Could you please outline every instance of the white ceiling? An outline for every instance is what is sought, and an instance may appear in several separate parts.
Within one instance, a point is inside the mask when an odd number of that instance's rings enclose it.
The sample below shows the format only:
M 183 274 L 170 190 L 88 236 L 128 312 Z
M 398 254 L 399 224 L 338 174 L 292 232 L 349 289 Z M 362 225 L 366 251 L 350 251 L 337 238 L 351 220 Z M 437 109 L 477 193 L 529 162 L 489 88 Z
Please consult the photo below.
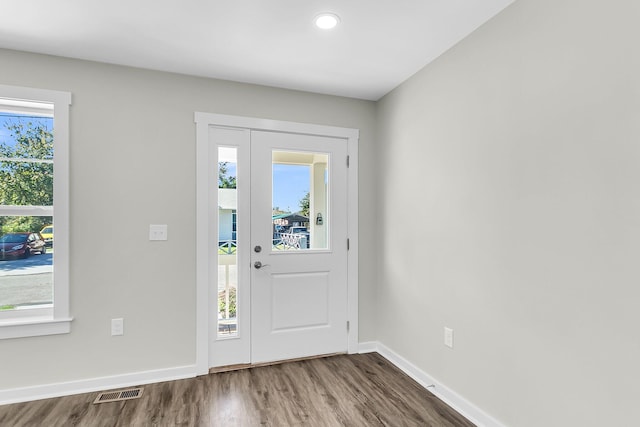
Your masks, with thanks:
M 377 100 L 495 15 L 514 0 L 110 0 L 18 0 L 3 2 L 0 11 L 0 47 L 207 77 L 373 100 Z M 338 14 L 341 24 L 331 32 L 313 27 L 313 17 L 326 10 Z

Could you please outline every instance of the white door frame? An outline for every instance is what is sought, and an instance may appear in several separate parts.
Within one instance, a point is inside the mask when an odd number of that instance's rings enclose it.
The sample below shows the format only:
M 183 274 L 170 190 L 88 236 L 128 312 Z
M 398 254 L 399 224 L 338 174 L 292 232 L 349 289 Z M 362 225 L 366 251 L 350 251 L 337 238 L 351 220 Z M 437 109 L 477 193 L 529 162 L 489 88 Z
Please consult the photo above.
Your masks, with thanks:
M 211 335 L 209 318 L 210 310 L 210 271 L 217 271 L 217 268 L 211 269 L 211 262 L 217 262 L 217 248 L 205 237 L 210 235 L 210 227 L 215 223 L 211 221 L 209 209 L 210 172 L 212 169 L 209 163 L 210 153 L 209 127 L 214 126 L 255 130 L 271 131 L 342 138 L 346 140 L 349 159 L 348 178 L 348 221 L 347 225 L 349 244 L 347 255 L 347 299 L 347 318 L 349 323 L 348 350 L 350 354 L 358 352 L 358 152 L 359 130 L 355 129 L 275 120 L 248 117 L 196 112 L 195 116 L 196 130 L 196 246 L 196 375 L 204 375 L 209 373 L 209 342 Z

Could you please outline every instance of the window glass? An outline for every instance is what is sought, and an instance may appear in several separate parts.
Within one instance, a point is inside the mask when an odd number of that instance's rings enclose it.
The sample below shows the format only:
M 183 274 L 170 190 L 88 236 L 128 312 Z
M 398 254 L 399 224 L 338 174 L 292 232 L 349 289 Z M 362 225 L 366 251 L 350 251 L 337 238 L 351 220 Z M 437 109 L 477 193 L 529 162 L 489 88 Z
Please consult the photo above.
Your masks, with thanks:
M 229 147 L 219 147 L 218 152 L 219 161 L 217 174 L 218 180 L 218 283 L 217 291 L 218 323 L 218 338 L 234 338 L 238 336 L 238 280 L 238 251 L 243 249 L 237 246 L 237 148 Z
M 37 224 L 42 221 L 51 221 L 51 217 L 0 217 L 0 223 L 4 223 L 2 235 L 0 235 L 0 311 L 20 310 L 51 307 L 53 302 L 53 247 L 49 246 L 39 234 L 16 231 L 25 229 L 21 224 Z
M 69 333 L 71 319 L 69 315 L 68 202 L 69 106 L 71 102 L 71 93 L 50 90 L 0 85 L 0 339 Z M 58 232 L 54 240 L 54 225 Z
M 272 251 L 283 251 L 319 249 L 329 249 L 328 234 L 329 225 L 328 187 L 329 154 L 325 153 L 301 152 L 274 150 L 272 154 L 272 215 L 271 219 L 273 234 Z
M 53 127 L 53 105 L 38 103 L 34 105 L 24 102 L 19 106 L 14 103 L 3 103 L 0 98 L 0 206 L 17 214 L 23 213 L 28 215 L 0 216 L 0 311 L 37 308 L 51 305 L 53 301 L 53 232 L 48 242 L 38 233 L 53 224 L 53 185 L 54 177 L 53 164 L 54 150 Z

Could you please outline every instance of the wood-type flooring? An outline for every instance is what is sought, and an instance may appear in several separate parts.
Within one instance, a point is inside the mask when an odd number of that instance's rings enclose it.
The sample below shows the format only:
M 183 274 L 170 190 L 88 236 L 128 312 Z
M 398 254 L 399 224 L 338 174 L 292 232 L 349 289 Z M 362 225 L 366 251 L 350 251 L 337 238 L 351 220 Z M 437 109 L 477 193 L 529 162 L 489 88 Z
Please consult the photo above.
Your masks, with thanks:
M 157 426 L 207 426 L 242 427 L 267 426 L 278 427 L 301 426 L 321 427 L 348 426 L 398 426 L 466 427 L 474 425 L 450 408 L 377 353 L 356 355 L 341 355 L 219 373 L 189 379 L 145 385 L 143 396 L 139 399 L 119 402 L 92 404 L 98 393 L 92 393 L 0 406 L 0 426 L 20 427 L 25 426 L 63 427 L 74 426 L 102 427 Z

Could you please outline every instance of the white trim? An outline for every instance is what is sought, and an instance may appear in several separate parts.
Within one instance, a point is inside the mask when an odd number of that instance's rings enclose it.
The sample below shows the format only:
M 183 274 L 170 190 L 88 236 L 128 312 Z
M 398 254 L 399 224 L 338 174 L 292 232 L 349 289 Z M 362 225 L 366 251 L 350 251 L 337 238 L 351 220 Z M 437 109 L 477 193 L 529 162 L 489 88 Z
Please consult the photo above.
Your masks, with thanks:
M 70 309 L 70 277 L 69 268 L 70 256 L 69 249 L 70 245 L 69 202 L 69 196 L 70 143 L 70 115 L 71 93 L 63 92 L 56 92 L 58 98 L 54 103 L 54 212 L 53 223 L 55 231 L 54 290 L 54 319 L 65 318 L 71 318 Z
M 0 215 L 5 216 L 53 216 L 54 212 L 53 206 L 22 206 L 4 205 L 0 207 Z
M 54 115 L 54 106 L 49 102 L 37 102 L 20 99 L 12 99 L 4 98 L 3 105 L 0 111 L 4 113 L 15 114 L 29 114 L 44 117 L 48 117 L 52 118 Z
M 208 307 L 210 295 L 209 288 L 209 267 L 208 263 L 209 249 L 208 239 L 196 239 L 196 332 L 196 371 L 198 375 L 206 375 L 209 370 L 209 337 L 210 333 L 209 320 L 209 311 Z M 210 229 L 209 225 L 214 219 L 208 218 L 209 210 L 209 196 L 208 192 L 209 186 L 209 123 L 202 120 L 198 121 L 198 113 L 196 113 L 196 174 L 196 232 L 205 236 L 210 236 Z M 213 215 L 217 215 L 217 210 Z
M 360 344 L 361 353 L 377 352 L 382 356 L 401 370 L 460 414 L 479 427 L 506 427 L 506 426 L 454 391 L 442 383 L 441 383 L 409 361 L 379 342 L 366 342 Z
M 359 129 L 294 122 L 239 116 L 235 116 L 211 113 L 195 112 L 195 122 L 209 125 L 213 125 L 236 128 L 241 128 L 254 130 L 273 131 L 311 135 L 325 136 L 350 139 L 354 138 L 359 139 Z
M 206 163 L 209 158 L 209 137 L 208 132 L 209 126 L 292 133 L 342 138 L 347 140 L 347 148 L 350 159 L 350 166 L 348 170 L 348 231 L 350 242 L 350 249 L 347 254 L 348 261 L 347 318 L 349 325 L 347 349 L 349 353 L 358 353 L 358 347 L 358 178 L 358 151 L 359 133 L 358 129 L 303 123 L 199 112 L 195 112 L 194 119 L 196 124 L 197 188 L 196 193 L 197 213 L 196 224 L 199 236 L 210 236 L 208 209 L 209 197 L 207 193 L 209 167 Z M 210 328 L 208 318 L 208 310 L 209 292 L 207 242 L 197 242 L 196 273 L 197 282 L 196 369 L 199 375 L 208 373 Z
M 39 336 L 48 335 L 65 334 L 70 332 L 70 327 L 72 318 L 61 319 L 49 317 L 43 318 L 21 317 L 14 317 L 13 319 L 0 322 L 1 332 L 0 339 L 6 339 Z
M 53 90 L 35 88 L 16 86 L 0 85 L 0 93 L 2 93 L 2 98 L 12 99 L 18 101 L 29 101 L 37 103 L 43 103 L 54 104 L 54 114 L 58 114 L 55 110 L 56 106 L 71 105 L 71 95 L 69 92 L 65 92 Z
M 52 90 L 13 86 L 0 85 L 0 98 L 20 101 L 41 102 L 53 105 L 54 113 L 54 208 L 53 220 L 56 233 L 53 300 L 54 304 L 52 316 L 45 319 L 20 319 L 16 317 L 14 322 L 3 322 L 0 326 L 0 339 L 69 333 L 71 320 L 69 301 L 69 148 L 69 112 L 72 99 L 71 93 Z M 41 207 L 26 208 L 19 208 L 23 212 L 33 209 L 36 215 L 44 215 L 48 212 Z M 2 213 L 17 213 L 15 206 L 7 206 Z
M 359 343 L 358 346 L 358 353 L 361 354 L 376 352 L 378 352 L 378 343 L 374 341 L 370 341 L 372 342 L 367 342 Z
M 359 131 L 356 131 L 348 137 L 347 155 L 349 156 L 349 166 L 347 171 L 348 177 L 348 196 L 347 207 L 348 211 L 347 228 L 349 243 L 349 249 L 347 252 L 348 308 L 349 333 L 348 342 L 348 352 L 351 354 L 358 352 L 359 310 L 359 279 L 358 272 L 359 260 L 358 209 L 358 155 Z
M 171 368 L 137 372 L 119 375 L 66 382 L 11 389 L 0 390 L 0 405 L 30 401 L 99 391 L 148 384 L 196 377 L 195 366 L 184 366 Z
M 47 164 L 52 164 L 54 163 L 53 159 L 44 159 L 22 158 L 16 158 L 0 157 L 0 161 L 4 162 L 25 163 Z

